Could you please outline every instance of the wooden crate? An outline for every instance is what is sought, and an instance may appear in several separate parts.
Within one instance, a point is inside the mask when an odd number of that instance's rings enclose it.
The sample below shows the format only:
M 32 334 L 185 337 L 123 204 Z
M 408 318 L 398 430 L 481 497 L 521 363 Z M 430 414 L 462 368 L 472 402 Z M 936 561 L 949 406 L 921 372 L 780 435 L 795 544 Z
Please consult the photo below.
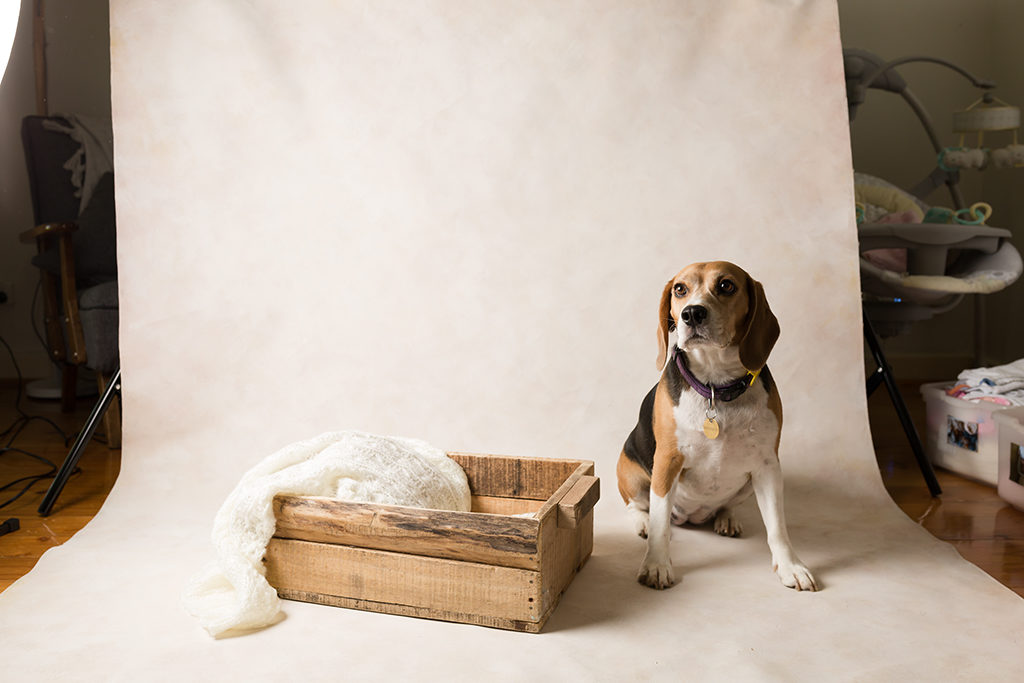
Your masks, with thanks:
M 327 498 L 278 495 L 275 499 L 276 533 L 268 545 L 264 560 L 268 580 L 282 598 L 395 614 L 429 618 L 538 633 L 574 576 L 591 554 L 593 543 L 593 508 L 599 497 L 599 482 L 589 461 L 448 453 L 466 471 L 473 496 L 472 512 L 456 512 L 345 502 Z

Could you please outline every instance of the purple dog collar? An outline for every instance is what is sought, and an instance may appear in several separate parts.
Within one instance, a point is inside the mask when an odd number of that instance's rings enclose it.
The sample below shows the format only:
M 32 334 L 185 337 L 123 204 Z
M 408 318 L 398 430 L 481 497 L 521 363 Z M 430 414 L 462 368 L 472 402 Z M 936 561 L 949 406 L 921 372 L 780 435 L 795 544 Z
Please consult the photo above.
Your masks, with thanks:
M 738 398 L 753 384 L 759 373 L 748 372 L 746 376 L 723 385 L 715 386 L 704 384 L 695 377 L 686 364 L 685 355 L 677 350 L 675 354 L 675 363 L 680 372 L 689 385 L 704 398 L 710 401 L 713 395 L 716 401 L 728 402 Z

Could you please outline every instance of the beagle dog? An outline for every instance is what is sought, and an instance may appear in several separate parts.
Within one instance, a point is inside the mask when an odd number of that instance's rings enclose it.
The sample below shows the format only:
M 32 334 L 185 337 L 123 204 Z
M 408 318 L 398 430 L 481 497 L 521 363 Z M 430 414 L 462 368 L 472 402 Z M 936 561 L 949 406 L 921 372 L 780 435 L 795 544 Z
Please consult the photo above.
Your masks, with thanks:
M 800 590 L 818 590 L 814 577 L 793 551 L 786 527 L 783 508 L 783 481 L 778 455 L 782 418 L 781 400 L 765 362 L 779 335 L 779 324 L 768 305 L 762 285 L 733 263 L 713 262 L 688 265 L 666 284 L 660 302 L 658 367 L 663 369 L 661 379 L 642 401 L 638 423 L 626 440 L 617 465 L 618 486 L 640 537 L 647 537 L 647 550 L 638 574 L 638 582 L 660 590 L 675 584 L 669 549 L 671 525 L 700 524 L 713 521 L 716 533 L 736 537 L 742 532 L 734 511 L 753 491 L 766 527 L 773 568 L 786 586 Z M 669 332 L 677 330 L 677 342 L 669 355 Z

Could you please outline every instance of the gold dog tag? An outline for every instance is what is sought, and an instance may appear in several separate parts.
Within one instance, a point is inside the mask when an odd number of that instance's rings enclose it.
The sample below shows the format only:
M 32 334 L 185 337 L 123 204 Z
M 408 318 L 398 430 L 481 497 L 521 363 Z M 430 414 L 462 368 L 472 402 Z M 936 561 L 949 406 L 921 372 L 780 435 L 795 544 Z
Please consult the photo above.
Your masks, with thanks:
M 710 396 L 708 402 L 708 407 L 706 413 L 706 419 L 703 425 L 703 431 L 706 437 L 712 440 L 717 439 L 720 433 L 720 427 L 716 420 L 717 416 L 717 411 L 715 405 L 715 390 L 713 384 L 710 388 Z

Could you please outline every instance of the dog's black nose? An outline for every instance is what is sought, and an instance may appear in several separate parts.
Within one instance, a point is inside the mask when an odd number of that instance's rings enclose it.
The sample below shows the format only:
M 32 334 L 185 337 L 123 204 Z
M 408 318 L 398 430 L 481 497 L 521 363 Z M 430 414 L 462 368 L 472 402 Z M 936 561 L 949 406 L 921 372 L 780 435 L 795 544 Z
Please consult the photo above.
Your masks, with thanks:
M 681 313 L 681 320 L 687 327 L 694 327 L 701 324 L 707 318 L 708 312 L 704 306 L 694 305 L 685 307 Z

